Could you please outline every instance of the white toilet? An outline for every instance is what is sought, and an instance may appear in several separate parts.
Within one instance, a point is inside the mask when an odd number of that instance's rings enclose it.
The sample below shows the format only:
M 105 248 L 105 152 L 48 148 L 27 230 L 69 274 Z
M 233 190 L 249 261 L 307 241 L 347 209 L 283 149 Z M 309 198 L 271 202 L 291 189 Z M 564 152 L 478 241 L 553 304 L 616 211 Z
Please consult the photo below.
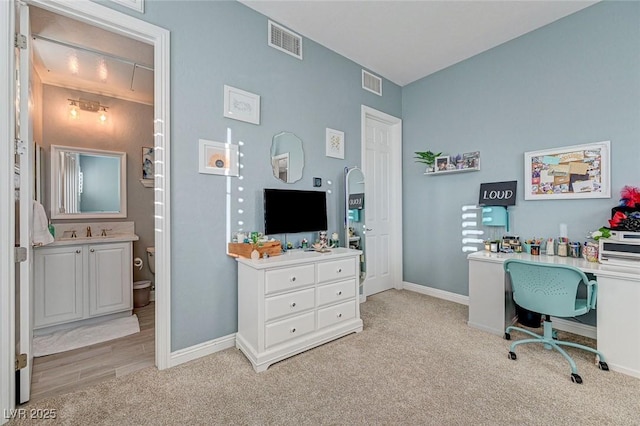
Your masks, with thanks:
M 155 275 L 155 247 L 148 247 L 146 248 L 147 258 L 147 262 L 149 269 L 153 275 L 154 273 Z M 151 295 L 150 297 L 152 301 L 155 300 L 155 280 L 153 280 L 152 287 Z

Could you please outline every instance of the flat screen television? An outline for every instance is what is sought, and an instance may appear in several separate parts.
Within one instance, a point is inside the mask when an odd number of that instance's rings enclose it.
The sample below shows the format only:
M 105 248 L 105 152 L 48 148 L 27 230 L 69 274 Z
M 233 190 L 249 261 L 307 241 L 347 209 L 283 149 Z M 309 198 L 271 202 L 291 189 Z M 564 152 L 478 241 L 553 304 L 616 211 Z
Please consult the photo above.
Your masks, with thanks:
M 322 191 L 273 189 L 264 189 L 264 217 L 265 235 L 307 232 L 327 231 L 327 217 L 326 192 Z

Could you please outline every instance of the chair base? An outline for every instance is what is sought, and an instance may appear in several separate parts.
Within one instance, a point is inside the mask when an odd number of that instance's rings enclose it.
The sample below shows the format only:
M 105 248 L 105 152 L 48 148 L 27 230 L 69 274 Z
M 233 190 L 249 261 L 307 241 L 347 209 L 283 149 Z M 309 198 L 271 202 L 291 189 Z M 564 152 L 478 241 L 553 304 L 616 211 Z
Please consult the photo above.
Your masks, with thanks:
M 546 349 L 556 349 L 568 362 L 571 369 L 571 380 L 575 383 L 582 384 L 582 379 L 578 374 L 576 365 L 574 361 L 561 346 L 572 347 L 588 351 L 598 356 L 598 365 L 600 369 L 607 371 L 609 370 L 603 354 L 597 350 L 586 346 L 571 342 L 556 340 L 556 333 L 552 326 L 552 322 L 547 317 L 543 324 L 544 334 L 540 335 L 523 328 L 512 326 L 507 327 L 505 331 L 505 339 L 510 341 L 510 332 L 515 330 L 534 337 L 530 339 L 524 339 L 513 342 L 510 347 L 509 358 L 513 360 L 517 359 L 515 351 L 516 346 L 529 343 L 542 343 Z

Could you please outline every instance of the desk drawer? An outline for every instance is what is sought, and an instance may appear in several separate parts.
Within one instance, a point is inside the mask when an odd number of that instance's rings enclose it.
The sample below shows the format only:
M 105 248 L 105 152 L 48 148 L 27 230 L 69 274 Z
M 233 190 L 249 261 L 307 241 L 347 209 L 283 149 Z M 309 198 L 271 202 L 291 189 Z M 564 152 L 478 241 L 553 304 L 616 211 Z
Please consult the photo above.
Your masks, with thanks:
M 326 305 L 355 297 L 356 287 L 355 279 L 351 279 L 346 281 L 342 281 L 337 283 L 329 284 L 318 287 L 318 306 Z
M 355 276 L 355 262 L 353 258 L 340 260 L 330 262 L 318 263 L 318 282 L 325 282 L 349 278 Z
M 265 341 L 265 347 L 268 348 L 311 332 L 315 330 L 315 314 L 313 311 L 305 314 L 273 323 L 266 326 Z
M 306 310 L 314 308 L 315 302 L 314 289 L 312 288 L 307 289 L 281 295 L 269 297 L 265 299 L 265 321 L 268 321 L 288 315 L 305 311 Z
M 314 265 L 305 265 L 303 266 L 267 271 L 265 278 L 265 293 L 268 294 L 280 291 L 297 288 L 302 286 L 314 284 Z
M 356 310 L 355 299 L 348 302 L 318 310 L 318 329 L 324 328 L 355 317 L 355 308 Z

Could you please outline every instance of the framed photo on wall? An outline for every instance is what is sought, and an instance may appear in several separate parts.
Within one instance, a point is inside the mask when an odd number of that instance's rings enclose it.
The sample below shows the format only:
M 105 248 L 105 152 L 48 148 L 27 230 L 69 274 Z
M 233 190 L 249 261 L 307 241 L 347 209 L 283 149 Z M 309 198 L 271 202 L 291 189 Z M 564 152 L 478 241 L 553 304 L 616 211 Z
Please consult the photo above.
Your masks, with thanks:
M 589 144 L 569 146 L 538 151 L 524 152 L 524 192 L 525 200 L 556 199 L 611 198 L 610 181 L 610 140 Z
M 142 147 L 142 179 L 154 179 L 154 147 Z
M 232 144 L 199 139 L 199 173 L 210 174 L 214 174 L 228 176 L 238 176 L 238 146 Z
M 326 156 L 340 159 L 344 159 L 344 149 L 345 139 L 344 132 L 336 130 L 330 128 L 326 128 Z
M 224 85 L 224 117 L 260 125 L 260 96 L 237 88 L 226 85 Z

